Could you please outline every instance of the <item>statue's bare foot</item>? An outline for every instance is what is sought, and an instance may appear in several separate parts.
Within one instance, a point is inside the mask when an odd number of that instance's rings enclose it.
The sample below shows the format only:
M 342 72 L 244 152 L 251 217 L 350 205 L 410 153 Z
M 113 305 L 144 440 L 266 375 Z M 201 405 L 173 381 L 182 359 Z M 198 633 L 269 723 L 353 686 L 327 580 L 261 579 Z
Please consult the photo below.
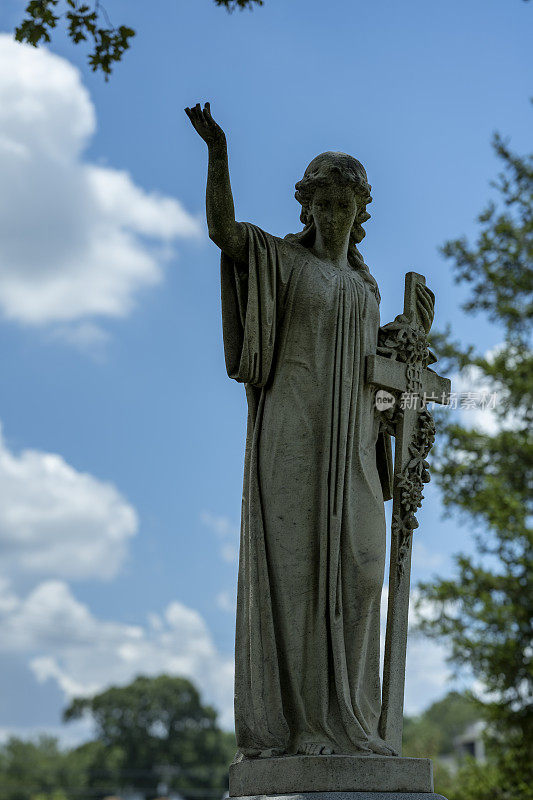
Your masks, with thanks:
M 382 739 L 378 737 L 371 737 L 368 741 L 367 746 L 373 753 L 383 755 L 392 756 L 396 756 L 399 754 Z
M 333 749 L 329 745 L 322 743 L 302 743 L 298 748 L 298 754 L 311 755 L 313 756 L 318 755 L 330 755 L 334 753 Z
M 270 748 L 263 750 L 259 751 L 257 757 L 260 758 L 269 758 L 278 757 L 284 755 L 286 751 L 281 748 Z
M 286 750 L 279 748 L 272 748 L 261 750 L 259 749 L 247 748 L 244 752 L 238 751 L 233 763 L 241 763 L 239 762 L 246 759 L 269 758 L 282 756 L 286 754 Z

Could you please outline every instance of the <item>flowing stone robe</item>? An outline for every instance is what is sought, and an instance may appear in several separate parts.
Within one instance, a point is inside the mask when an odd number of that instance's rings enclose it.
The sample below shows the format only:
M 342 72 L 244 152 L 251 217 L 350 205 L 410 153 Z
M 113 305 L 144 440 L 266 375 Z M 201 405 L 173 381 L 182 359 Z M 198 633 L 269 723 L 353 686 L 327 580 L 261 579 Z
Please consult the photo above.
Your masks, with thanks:
M 261 751 L 294 752 L 301 743 L 325 743 L 341 754 L 363 750 L 369 737 L 376 736 L 381 704 L 379 669 L 380 605 L 385 556 L 384 500 L 390 497 L 390 461 L 372 390 L 364 381 L 365 357 L 376 350 L 379 321 L 378 301 L 373 287 L 356 269 L 328 267 L 301 244 L 277 238 L 247 223 L 248 263 L 238 265 L 222 253 L 222 305 L 225 357 L 229 376 L 245 384 L 249 408 L 245 462 L 237 604 L 235 710 L 237 744 L 243 755 L 258 755 Z

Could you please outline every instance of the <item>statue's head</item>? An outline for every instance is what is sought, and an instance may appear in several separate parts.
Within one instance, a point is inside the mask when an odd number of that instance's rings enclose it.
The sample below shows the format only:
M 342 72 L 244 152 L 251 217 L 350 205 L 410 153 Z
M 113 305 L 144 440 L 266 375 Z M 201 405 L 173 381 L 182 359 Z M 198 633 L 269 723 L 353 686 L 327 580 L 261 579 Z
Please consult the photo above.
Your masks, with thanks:
M 286 239 L 310 247 L 315 239 L 317 226 L 324 227 L 330 225 L 349 225 L 350 235 L 348 253 L 348 260 L 353 268 L 359 270 L 363 277 L 372 287 L 379 302 L 379 292 L 376 281 L 371 275 L 356 245 L 366 236 L 362 225 L 371 217 L 365 207 L 372 201 L 371 188 L 364 168 L 360 162 L 352 156 L 339 152 L 325 152 L 314 158 L 305 170 L 303 178 L 295 185 L 295 196 L 302 207 L 300 217 L 305 229 L 297 234 L 289 234 Z
M 339 152 L 325 152 L 314 158 L 305 170 L 303 178 L 297 183 L 295 197 L 302 206 L 300 218 L 306 229 L 322 221 L 327 224 L 328 206 L 332 214 L 351 217 L 352 222 L 351 243 L 356 246 L 366 235 L 361 225 L 370 218 L 370 214 L 366 211 L 366 207 L 372 200 L 368 181 L 365 169 L 359 161 L 350 155 Z

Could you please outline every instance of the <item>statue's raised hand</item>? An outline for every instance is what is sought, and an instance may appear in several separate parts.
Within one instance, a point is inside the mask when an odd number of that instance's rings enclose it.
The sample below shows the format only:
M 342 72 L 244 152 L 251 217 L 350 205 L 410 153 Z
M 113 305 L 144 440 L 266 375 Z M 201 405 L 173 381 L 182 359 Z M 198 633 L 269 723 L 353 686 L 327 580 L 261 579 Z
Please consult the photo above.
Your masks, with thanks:
M 211 116 L 210 107 L 210 103 L 206 101 L 203 111 L 199 102 L 194 108 L 185 107 L 185 111 L 189 118 L 193 126 L 202 139 L 205 141 L 209 148 L 219 145 L 225 145 L 226 139 L 224 132 Z

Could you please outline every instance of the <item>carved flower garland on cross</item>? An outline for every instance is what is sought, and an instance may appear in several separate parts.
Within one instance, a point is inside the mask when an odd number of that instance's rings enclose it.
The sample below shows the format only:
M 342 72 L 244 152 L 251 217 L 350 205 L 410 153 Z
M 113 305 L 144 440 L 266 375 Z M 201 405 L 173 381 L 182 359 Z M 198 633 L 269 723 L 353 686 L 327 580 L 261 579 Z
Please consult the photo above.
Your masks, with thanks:
M 399 546 L 398 559 L 398 571 L 402 575 L 412 533 L 419 526 L 415 513 L 421 506 L 423 498 L 423 484 L 430 481 L 429 465 L 426 459 L 435 440 L 435 427 L 433 419 L 427 408 L 421 408 L 417 416 L 417 427 L 409 448 L 409 459 L 401 474 L 396 476 L 396 486 L 399 491 L 399 511 L 393 515 L 392 530 L 398 537 Z M 422 328 L 415 328 L 404 315 L 399 315 L 396 320 L 380 329 L 378 344 L 378 352 L 401 362 L 423 368 L 436 359 L 428 348 L 426 335 Z M 393 435 L 400 417 L 404 412 L 400 403 L 382 415 L 382 429 Z
M 424 367 L 435 360 L 428 347 L 426 334 L 421 327 L 414 327 L 406 316 L 402 314 L 396 317 L 394 321 L 380 328 L 378 343 L 378 352 L 389 355 L 398 360 L 410 364 L 419 364 Z

